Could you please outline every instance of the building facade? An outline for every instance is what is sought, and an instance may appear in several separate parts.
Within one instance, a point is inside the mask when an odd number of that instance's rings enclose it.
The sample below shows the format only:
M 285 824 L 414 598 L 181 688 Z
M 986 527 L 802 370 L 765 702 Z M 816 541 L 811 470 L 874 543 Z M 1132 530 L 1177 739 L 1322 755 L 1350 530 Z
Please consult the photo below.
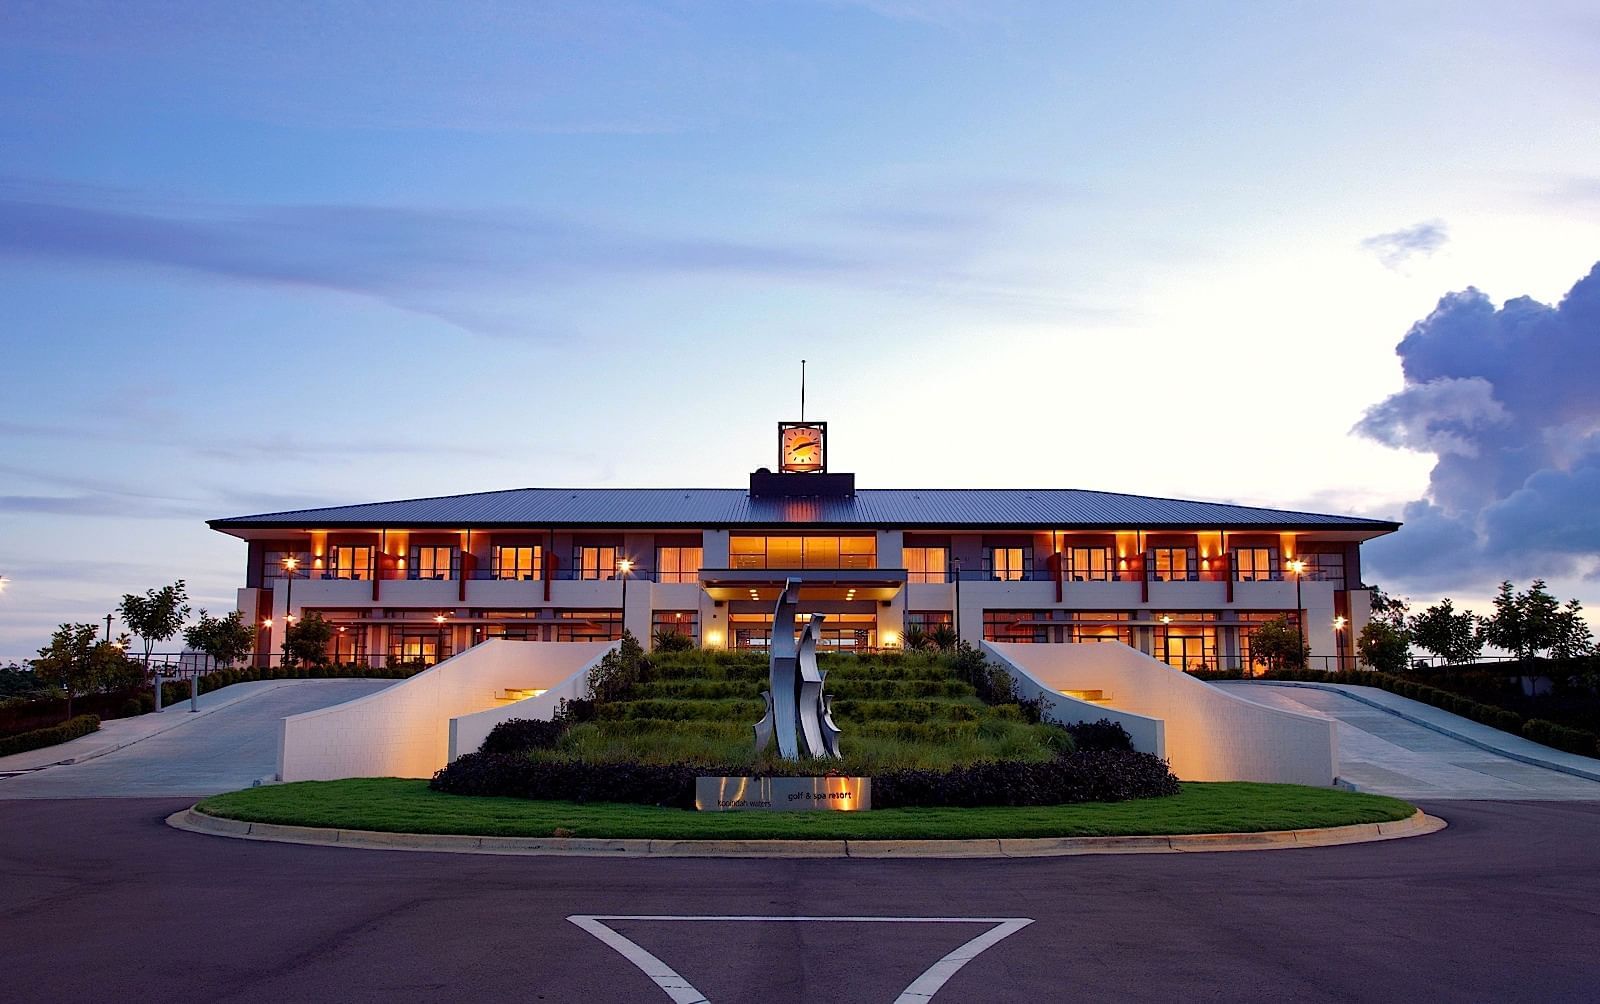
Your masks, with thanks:
M 212 520 L 211 528 L 247 541 L 247 565 L 238 608 L 259 626 L 259 658 L 274 659 L 287 624 L 314 611 L 334 626 L 329 657 L 350 663 L 434 662 L 491 637 L 570 642 L 615 639 L 626 629 L 647 645 L 666 632 L 680 633 L 702 648 L 766 649 L 776 596 L 788 578 L 800 578 L 805 611 L 825 614 L 824 644 L 837 652 L 896 649 L 920 635 L 1048 644 L 1121 641 L 1177 668 L 1251 668 L 1250 638 L 1262 622 L 1282 615 L 1300 626 L 1317 666 L 1354 665 L 1353 642 L 1369 617 L 1370 591 L 1361 584 L 1360 544 L 1399 527 L 1397 523 L 1362 518 L 1066 489 L 856 489 L 854 475 L 828 472 L 824 423 L 782 423 L 778 469 L 753 472 L 747 489 L 525 489 L 311 509 Z

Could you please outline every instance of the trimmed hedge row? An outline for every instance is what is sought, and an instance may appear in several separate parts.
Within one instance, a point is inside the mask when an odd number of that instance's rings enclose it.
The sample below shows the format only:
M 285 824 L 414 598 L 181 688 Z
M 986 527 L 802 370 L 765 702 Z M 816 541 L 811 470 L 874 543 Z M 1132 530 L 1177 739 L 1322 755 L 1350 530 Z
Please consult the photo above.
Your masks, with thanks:
M 900 769 L 873 776 L 873 805 L 882 808 L 951 806 L 964 807 L 1050 805 L 1095 801 L 1116 801 L 1178 794 L 1179 784 L 1164 761 L 1150 754 L 1113 750 L 1075 753 L 1045 762 L 989 761 L 943 770 Z M 685 763 L 658 765 L 633 762 L 610 763 L 532 760 L 523 753 L 480 752 L 464 755 L 435 774 L 429 787 L 448 794 L 591 802 L 613 802 L 693 808 L 695 777 L 740 774 L 741 770 L 715 765 Z M 814 768 L 795 764 L 792 773 L 806 777 Z
M 100 718 L 94 714 L 76 715 L 59 725 L 26 732 L 0 739 L 0 756 L 6 756 L 64 743 L 98 731 L 100 727 Z
M 1433 686 L 1390 674 L 1366 670 L 1346 670 L 1330 673 L 1307 670 L 1279 670 L 1265 673 L 1260 679 L 1369 686 L 1397 694 L 1560 750 L 1587 756 L 1600 756 L 1600 735 L 1539 719 L 1528 719 L 1514 711 L 1477 701 Z M 1190 674 L 1202 679 L 1238 679 L 1242 675 L 1231 671 L 1197 671 Z
M 360 679 L 406 679 L 429 667 L 419 665 L 376 668 L 358 664 L 332 664 L 322 666 L 306 665 L 260 669 L 233 669 L 217 670 L 201 676 L 199 690 L 203 694 L 242 682 L 302 679 L 353 678 Z M 185 680 L 167 680 L 163 685 L 163 707 L 189 699 L 190 694 L 190 682 Z

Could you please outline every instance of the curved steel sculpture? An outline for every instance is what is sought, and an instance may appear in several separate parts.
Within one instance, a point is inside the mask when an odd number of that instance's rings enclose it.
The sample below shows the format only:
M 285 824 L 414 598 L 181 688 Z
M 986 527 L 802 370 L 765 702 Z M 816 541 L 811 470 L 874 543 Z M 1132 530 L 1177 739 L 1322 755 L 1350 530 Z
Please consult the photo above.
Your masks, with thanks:
M 816 654 L 818 635 L 824 616 L 814 612 L 797 639 L 795 631 L 800 579 L 788 579 L 775 607 L 769 658 L 769 690 L 762 692 L 767 711 L 754 727 L 756 750 L 763 753 L 776 737 L 779 755 L 793 760 L 801 757 L 840 758 L 839 731 L 831 718 L 831 699 L 822 693 L 826 673 L 817 667 Z

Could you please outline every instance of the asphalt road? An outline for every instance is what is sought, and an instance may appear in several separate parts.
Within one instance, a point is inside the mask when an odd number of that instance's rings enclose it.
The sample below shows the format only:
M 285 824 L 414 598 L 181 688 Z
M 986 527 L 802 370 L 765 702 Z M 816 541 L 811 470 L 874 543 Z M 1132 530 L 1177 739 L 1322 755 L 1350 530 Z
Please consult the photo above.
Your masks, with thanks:
M 1376 844 L 1263 852 L 1089 857 L 1020 861 L 723 860 L 524 858 L 353 850 L 258 843 L 177 832 L 161 823 L 184 799 L 20 800 L 0 805 L 0 943 L 13 999 L 285 1001 L 535 1000 L 585 1002 L 668 1002 L 667 994 L 612 948 L 566 919 L 572 915 L 1015 917 L 1034 921 L 960 968 L 934 999 L 940 1003 L 1069 999 L 1534 1000 L 1595 999 L 1600 977 L 1600 802 L 1443 802 L 1427 807 L 1452 825 L 1439 835 Z M 890 1001 L 923 969 L 990 924 L 638 920 L 612 923 L 715 1002 Z

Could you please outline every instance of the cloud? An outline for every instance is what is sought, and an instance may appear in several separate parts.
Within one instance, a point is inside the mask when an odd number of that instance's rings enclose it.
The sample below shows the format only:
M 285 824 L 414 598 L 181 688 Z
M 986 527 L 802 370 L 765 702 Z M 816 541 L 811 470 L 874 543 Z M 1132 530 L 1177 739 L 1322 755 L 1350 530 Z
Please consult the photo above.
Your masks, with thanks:
M 476 331 L 491 323 L 492 311 L 473 305 L 485 294 L 513 295 L 532 285 L 554 285 L 591 277 L 687 274 L 812 279 L 878 271 L 884 266 L 847 248 L 742 241 L 709 236 L 659 237 L 511 210 L 499 212 L 353 205 L 221 206 L 150 204 L 133 197 L 69 185 L 0 185 L 0 257 L 161 267 L 255 283 L 304 287 L 370 296 L 402 309 L 435 315 Z
M 1413 325 L 1398 346 L 1407 386 L 1369 409 L 1354 431 L 1387 445 L 1430 452 L 1436 456 L 1426 497 L 1407 504 L 1402 531 L 1369 546 L 1369 564 L 1381 576 L 1414 588 L 1480 586 L 1507 576 L 1594 574 L 1600 570 L 1600 378 L 1600 267 L 1598 263 L 1555 307 L 1520 296 L 1496 308 L 1486 295 L 1472 288 L 1445 296 L 1429 316 Z
M 1450 237 L 1443 221 L 1435 220 L 1421 223 L 1399 230 L 1367 238 L 1361 242 L 1362 248 L 1373 253 L 1388 269 L 1399 269 L 1414 257 L 1429 257 L 1445 245 Z

